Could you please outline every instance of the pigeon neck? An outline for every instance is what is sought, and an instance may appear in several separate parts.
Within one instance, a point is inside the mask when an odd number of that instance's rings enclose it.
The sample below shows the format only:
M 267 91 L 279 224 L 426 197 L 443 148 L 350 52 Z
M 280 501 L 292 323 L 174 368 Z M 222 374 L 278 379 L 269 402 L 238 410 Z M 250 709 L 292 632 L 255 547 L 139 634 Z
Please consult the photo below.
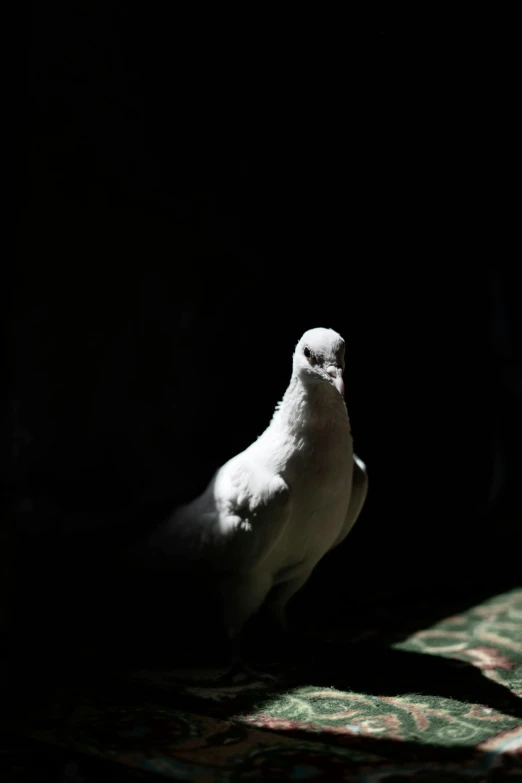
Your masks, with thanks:
M 280 405 L 278 412 L 285 424 L 293 430 L 300 429 L 319 420 L 324 423 L 340 416 L 346 418 L 348 412 L 343 398 L 333 386 L 321 383 L 304 383 L 297 375 L 293 375 L 289 386 Z

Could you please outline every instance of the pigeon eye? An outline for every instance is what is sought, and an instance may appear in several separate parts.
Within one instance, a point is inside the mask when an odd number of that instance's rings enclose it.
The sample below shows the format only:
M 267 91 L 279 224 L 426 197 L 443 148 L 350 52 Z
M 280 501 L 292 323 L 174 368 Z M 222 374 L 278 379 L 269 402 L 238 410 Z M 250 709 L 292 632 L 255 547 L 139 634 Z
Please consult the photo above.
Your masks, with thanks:
M 311 357 L 311 352 L 309 348 L 307 347 L 305 347 L 303 352 L 305 357 L 308 359 Z

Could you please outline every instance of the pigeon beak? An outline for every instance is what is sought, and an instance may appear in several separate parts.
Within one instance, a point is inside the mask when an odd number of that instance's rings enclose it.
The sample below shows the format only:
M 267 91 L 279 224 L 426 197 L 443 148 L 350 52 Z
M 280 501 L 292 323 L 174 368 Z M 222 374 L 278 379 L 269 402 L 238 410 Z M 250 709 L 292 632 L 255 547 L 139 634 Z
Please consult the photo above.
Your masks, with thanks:
M 332 377 L 334 384 L 340 395 L 344 397 L 344 392 L 345 390 L 343 378 L 342 370 L 339 366 L 329 365 L 326 370 L 329 376 Z

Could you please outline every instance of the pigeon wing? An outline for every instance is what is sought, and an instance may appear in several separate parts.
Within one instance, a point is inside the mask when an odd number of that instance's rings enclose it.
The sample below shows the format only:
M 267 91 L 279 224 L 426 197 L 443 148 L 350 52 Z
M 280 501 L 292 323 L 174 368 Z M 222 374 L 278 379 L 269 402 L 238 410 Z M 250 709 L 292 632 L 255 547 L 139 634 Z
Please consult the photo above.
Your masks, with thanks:
M 223 557 L 223 565 L 248 569 L 262 566 L 280 540 L 289 522 L 291 515 L 291 494 L 288 486 L 282 476 L 255 465 L 253 461 L 242 454 L 225 465 L 215 478 L 213 489 L 216 516 L 214 522 L 214 538 Z
M 349 504 L 344 523 L 338 537 L 332 545 L 332 549 L 339 545 L 345 538 L 353 527 L 361 512 L 365 502 L 368 490 L 368 476 L 365 463 L 358 457 L 354 453 L 352 488 Z

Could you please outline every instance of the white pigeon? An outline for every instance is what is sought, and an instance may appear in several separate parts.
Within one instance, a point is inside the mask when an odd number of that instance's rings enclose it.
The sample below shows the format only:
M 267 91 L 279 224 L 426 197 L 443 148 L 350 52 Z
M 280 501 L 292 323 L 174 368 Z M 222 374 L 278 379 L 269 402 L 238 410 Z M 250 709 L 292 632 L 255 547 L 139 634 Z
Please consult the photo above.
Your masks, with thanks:
M 358 518 L 366 498 L 368 481 L 365 465 L 354 453 L 349 419 L 344 397 L 343 381 L 345 341 L 332 329 L 316 328 L 306 332 L 298 343 L 293 356 L 293 370 L 290 383 L 267 428 L 257 440 L 218 469 L 205 491 L 193 501 L 176 509 L 154 532 L 148 541 L 148 551 L 160 553 L 168 561 L 170 556 L 189 562 L 207 563 L 221 597 L 226 627 L 230 639 L 237 639 L 242 627 L 262 607 L 281 629 L 286 628 L 285 609 L 290 598 L 303 587 L 321 558 L 344 539 Z

